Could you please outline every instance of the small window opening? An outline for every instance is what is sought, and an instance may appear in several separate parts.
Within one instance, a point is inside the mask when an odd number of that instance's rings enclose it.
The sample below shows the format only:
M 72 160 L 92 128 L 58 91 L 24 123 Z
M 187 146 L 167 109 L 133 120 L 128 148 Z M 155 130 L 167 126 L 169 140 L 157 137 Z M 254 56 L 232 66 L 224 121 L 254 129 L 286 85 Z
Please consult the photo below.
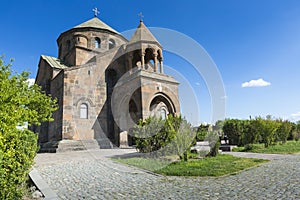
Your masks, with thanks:
M 101 42 L 100 38 L 96 37 L 95 40 L 95 48 L 101 48 Z
M 84 103 L 80 105 L 80 118 L 83 119 L 87 119 L 88 117 L 88 108 L 87 104 Z

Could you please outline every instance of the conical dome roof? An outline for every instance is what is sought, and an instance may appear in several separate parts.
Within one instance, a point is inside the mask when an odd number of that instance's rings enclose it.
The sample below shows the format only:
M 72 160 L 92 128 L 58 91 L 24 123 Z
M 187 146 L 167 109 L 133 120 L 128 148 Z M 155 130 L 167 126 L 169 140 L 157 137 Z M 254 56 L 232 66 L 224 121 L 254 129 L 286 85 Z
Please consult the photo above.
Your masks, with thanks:
M 129 44 L 132 43 L 134 43 L 142 41 L 159 43 L 157 40 L 150 31 L 144 24 L 143 21 L 140 21 L 140 23 L 138 27 L 131 38 L 129 42 Z
M 115 33 L 119 34 L 118 32 L 108 25 L 96 17 L 95 17 L 91 19 L 78 25 L 72 28 L 95 28 L 107 30 Z

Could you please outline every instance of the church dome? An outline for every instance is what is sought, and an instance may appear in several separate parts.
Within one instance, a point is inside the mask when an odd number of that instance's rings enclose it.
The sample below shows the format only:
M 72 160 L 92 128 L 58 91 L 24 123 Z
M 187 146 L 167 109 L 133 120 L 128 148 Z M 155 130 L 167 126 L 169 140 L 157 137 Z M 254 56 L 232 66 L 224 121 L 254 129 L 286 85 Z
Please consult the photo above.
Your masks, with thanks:
M 96 17 L 92 18 L 60 34 L 57 40 L 57 42 L 59 49 L 58 58 L 63 61 L 66 65 L 71 66 L 80 65 L 86 63 L 92 56 L 97 54 L 106 52 L 128 42 L 123 36 L 114 29 Z M 93 52 L 92 54 L 89 52 Z
M 73 28 L 73 29 L 84 28 L 93 28 L 105 30 L 110 31 L 110 32 L 119 34 L 118 32 L 108 25 L 99 19 L 100 18 L 95 17 L 91 19 L 78 25 Z

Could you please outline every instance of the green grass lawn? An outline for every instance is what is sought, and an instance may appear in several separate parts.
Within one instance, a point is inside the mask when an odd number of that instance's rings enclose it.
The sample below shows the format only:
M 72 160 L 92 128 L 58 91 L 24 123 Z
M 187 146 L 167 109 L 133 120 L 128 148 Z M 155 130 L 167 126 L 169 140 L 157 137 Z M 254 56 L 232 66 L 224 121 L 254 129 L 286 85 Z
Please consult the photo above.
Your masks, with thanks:
M 263 144 L 253 144 L 253 148 L 251 150 L 247 150 L 243 147 L 238 147 L 233 149 L 233 151 L 240 152 L 248 152 L 261 153 L 280 154 L 289 154 L 300 153 L 300 141 L 288 141 L 284 144 L 282 144 L 272 145 L 265 149 Z
M 189 160 L 188 162 L 180 161 L 169 164 L 167 162 L 154 160 L 154 159 L 139 158 L 113 159 L 116 161 L 148 170 L 152 171 L 159 174 L 170 176 L 221 176 L 229 174 L 233 174 L 237 172 L 257 165 L 268 161 L 266 160 L 260 159 L 240 158 L 229 155 L 222 155 L 222 154 L 215 157 L 207 157 L 202 159 L 194 160 Z

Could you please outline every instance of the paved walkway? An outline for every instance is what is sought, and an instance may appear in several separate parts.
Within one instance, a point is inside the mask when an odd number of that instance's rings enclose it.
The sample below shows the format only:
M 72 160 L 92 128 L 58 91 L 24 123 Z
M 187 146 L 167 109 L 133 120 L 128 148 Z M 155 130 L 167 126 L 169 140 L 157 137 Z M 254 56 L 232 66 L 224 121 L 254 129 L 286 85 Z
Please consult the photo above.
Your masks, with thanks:
M 281 155 L 272 157 L 272 161 L 251 169 L 243 171 L 237 174 L 224 177 L 215 178 L 195 177 L 167 177 L 159 176 L 111 161 L 108 157 L 130 153 L 134 153 L 134 150 L 99 150 L 95 151 L 72 152 L 52 154 L 37 154 L 35 167 L 48 184 L 57 194 L 60 199 L 300 199 L 300 155 L 286 156 Z M 245 153 L 238 156 L 246 156 Z M 266 154 L 267 158 L 271 157 Z

